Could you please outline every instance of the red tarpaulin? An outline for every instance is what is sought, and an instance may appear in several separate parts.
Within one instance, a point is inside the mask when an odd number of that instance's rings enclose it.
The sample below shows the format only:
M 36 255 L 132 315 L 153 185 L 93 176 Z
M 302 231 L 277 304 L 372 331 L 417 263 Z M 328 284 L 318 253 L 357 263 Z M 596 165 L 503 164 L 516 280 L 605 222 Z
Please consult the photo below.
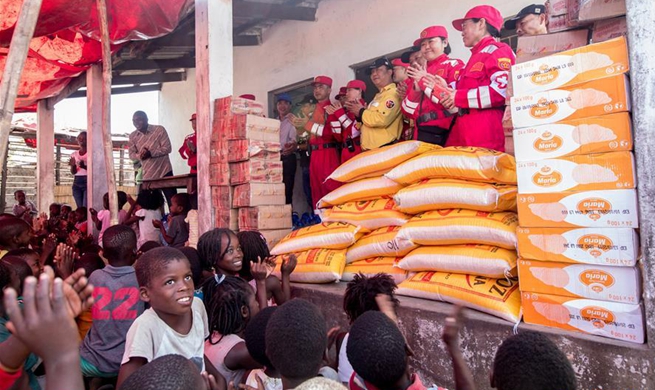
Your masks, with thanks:
M 34 110 L 34 103 L 38 100 L 57 95 L 68 83 L 72 77 L 79 75 L 91 65 L 101 60 L 101 49 L 97 19 L 96 0 L 43 0 L 34 36 L 31 42 L 27 61 L 22 75 L 15 107 L 17 111 Z M 182 17 L 187 14 L 194 0 L 107 0 L 109 29 L 113 52 L 128 41 L 153 39 L 167 34 L 173 31 Z M 0 0 L 0 71 L 3 71 L 9 46 L 22 1 L 23 0 Z

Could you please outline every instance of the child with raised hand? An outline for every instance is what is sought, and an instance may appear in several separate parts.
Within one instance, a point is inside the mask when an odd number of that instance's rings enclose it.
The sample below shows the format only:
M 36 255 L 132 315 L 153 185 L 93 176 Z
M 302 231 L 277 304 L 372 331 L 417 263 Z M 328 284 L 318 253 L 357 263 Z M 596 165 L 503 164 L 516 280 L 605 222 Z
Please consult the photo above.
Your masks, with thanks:
M 216 274 L 214 278 L 207 280 L 205 286 L 205 292 L 210 299 L 205 300 L 209 322 L 210 335 L 205 344 L 205 353 L 208 359 L 228 383 L 232 382 L 238 384 L 242 382 L 247 371 L 263 367 L 251 357 L 246 346 L 243 336 L 249 320 L 259 312 L 259 307 L 253 290 L 246 281 L 239 277 Z
M 141 190 L 138 195 L 135 202 L 130 196 L 128 200 L 131 206 L 124 224 L 128 226 L 138 222 L 139 234 L 136 247 L 139 248 L 148 241 L 160 242 L 160 229 L 153 225 L 153 221 L 160 221 L 162 217 L 161 210 L 164 204 L 164 198 L 160 190 Z
M 116 225 L 107 229 L 103 237 L 103 254 L 109 264 L 102 269 L 94 272 L 90 275 L 89 280 L 95 287 L 94 296 L 96 302 L 92 311 L 92 325 L 85 337 L 80 349 L 83 376 L 101 378 L 116 377 L 119 372 L 124 352 L 126 335 L 136 318 L 144 312 L 144 303 L 140 299 L 139 286 L 133 264 L 136 258 L 136 235 L 130 227 L 123 225 Z
M 162 220 L 153 220 L 151 225 L 160 230 L 163 238 L 169 246 L 176 248 L 184 247 L 189 235 L 188 225 L 186 224 L 185 219 L 187 214 L 190 209 L 190 203 L 188 194 L 184 193 L 180 193 L 173 196 L 171 199 L 170 213 L 168 219 L 168 229 L 167 231 L 161 221 Z
M 265 239 L 262 234 L 256 231 L 242 231 L 237 234 L 238 240 L 243 252 L 243 264 L 239 275 L 251 284 L 252 288 L 256 288 L 256 283 L 251 273 L 250 264 L 263 261 L 267 262 L 270 257 L 270 252 Z M 290 299 L 290 276 L 297 264 L 297 260 L 293 254 L 284 259 L 281 269 L 282 282 L 274 275 L 270 275 L 274 268 L 274 264 L 271 265 L 265 281 L 267 297 L 266 297 L 268 306 L 275 304 L 280 305 Z
M 194 288 L 190 265 L 185 256 L 178 249 L 161 247 L 153 249 L 143 254 L 135 266 L 137 280 L 139 285 L 141 300 L 149 304 L 150 308 L 135 320 L 127 334 L 124 353 L 117 383 L 117 388 L 140 367 L 163 355 L 176 354 L 192 360 L 200 372 L 205 370 L 204 341 L 209 335 L 209 330 L 206 310 L 201 300 L 193 297 Z
M 205 280 L 202 287 L 203 297 L 206 307 L 210 304 L 213 291 L 211 279 L 217 274 L 222 275 L 240 277 L 239 273 L 242 269 L 244 260 L 242 249 L 236 234 L 228 229 L 219 229 L 221 228 L 208 231 L 201 236 L 198 243 L 198 252 L 203 269 Z M 267 272 L 267 268 L 262 262 L 256 263 L 250 262 L 250 272 L 255 280 L 255 284 L 256 296 L 260 309 L 267 307 L 266 287 L 265 282 Z
M 99 232 L 98 237 L 98 244 L 102 247 L 102 237 L 107 228 L 110 226 L 111 220 L 109 208 L 109 194 L 105 193 L 103 197 L 103 205 L 104 209 L 99 212 L 92 208 L 89 210 L 92 220 Z M 118 206 L 118 223 L 121 224 L 127 219 L 127 212 L 123 208 L 123 207 L 127 201 L 127 197 L 125 193 L 121 191 L 118 191 L 117 195 L 119 195 Z
M 275 368 L 266 354 L 266 328 L 271 317 L 276 310 L 277 306 L 265 308 L 252 318 L 246 327 L 244 335 L 246 346 L 250 355 L 258 363 L 265 368 L 261 369 L 255 369 L 251 371 L 246 380 L 245 384 L 254 388 L 258 388 L 260 382 L 265 390 L 283 390 L 281 377 L 279 373 Z
M 388 296 L 395 312 L 399 302 L 395 296 L 396 284 L 390 276 L 386 274 L 380 274 L 370 277 L 358 274 L 354 278 L 347 286 L 344 296 L 343 307 L 351 325 L 364 313 L 368 311 L 380 311 L 377 298 L 380 294 Z M 349 339 L 349 334 L 340 335 L 341 343 L 337 342 L 338 353 L 338 366 L 339 380 L 343 383 L 348 384 L 353 373 L 353 369 L 348 359 L 347 352 L 347 347 Z

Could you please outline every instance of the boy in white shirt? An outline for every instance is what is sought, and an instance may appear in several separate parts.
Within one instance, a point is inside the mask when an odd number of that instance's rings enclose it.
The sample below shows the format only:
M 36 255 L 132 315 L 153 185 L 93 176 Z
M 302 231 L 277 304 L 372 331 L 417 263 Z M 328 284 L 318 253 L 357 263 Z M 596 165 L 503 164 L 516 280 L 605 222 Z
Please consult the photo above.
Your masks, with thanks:
M 142 366 L 161 356 L 173 354 L 180 355 L 192 361 L 200 372 L 205 371 L 204 341 L 209 335 L 207 315 L 202 300 L 193 297 L 194 285 L 189 261 L 179 250 L 168 247 L 154 248 L 143 254 L 136 264 L 135 268 L 142 301 L 149 303 L 151 307 L 135 320 L 127 334 L 124 354 L 116 388 L 133 373 Z M 212 367 L 207 367 L 214 375 L 218 374 Z

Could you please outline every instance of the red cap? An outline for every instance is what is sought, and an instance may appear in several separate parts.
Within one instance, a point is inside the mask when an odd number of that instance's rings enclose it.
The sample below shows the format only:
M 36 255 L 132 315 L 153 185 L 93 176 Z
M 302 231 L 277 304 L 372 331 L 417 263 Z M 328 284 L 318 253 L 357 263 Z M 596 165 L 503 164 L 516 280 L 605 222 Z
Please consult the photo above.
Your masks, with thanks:
M 366 92 L 366 85 L 363 81 L 359 80 L 352 80 L 348 82 L 347 87 L 348 88 L 356 88 L 362 90 L 362 92 Z
M 454 28 L 458 31 L 462 31 L 462 24 L 465 20 L 472 19 L 479 19 L 484 18 L 488 24 L 494 27 L 499 31 L 500 31 L 503 25 L 504 21 L 500 11 L 493 7 L 488 5 L 481 5 L 473 8 L 469 10 L 466 14 L 464 18 L 455 20 L 452 23 Z
M 333 83 L 333 81 L 330 77 L 324 76 L 316 76 L 313 81 L 312 85 L 318 84 L 322 84 L 326 85 L 331 88 Z
M 397 66 L 405 67 L 406 68 L 410 66 L 410 64 L 403 62 L 402 61 L 400 58 L 395 58 L 397 59 L 393 59 L 391 62 L 394 67 Z
M 239 96 L 240 98 L 252 100 L 256 100 L 256 99 L 255 95 L 251 94 L 244 94 Z
M 335 99 L 339 99 L 340 97 L 345 96 L 347 91 L 347 87 L 340 87 L 338 94 L 335 97 Z
M 193 114 L 192 115 L 189 121 L 191 121 L 196 120 L 197 116 L 197 114 L 195 113 Z
M 420 34 L 420 38 L 414 41 L 413 46 L 420 46 L 423 40 L 438 37 L 448 38 L 448 32 L 444 26 L 432 26 L 424 29 Z

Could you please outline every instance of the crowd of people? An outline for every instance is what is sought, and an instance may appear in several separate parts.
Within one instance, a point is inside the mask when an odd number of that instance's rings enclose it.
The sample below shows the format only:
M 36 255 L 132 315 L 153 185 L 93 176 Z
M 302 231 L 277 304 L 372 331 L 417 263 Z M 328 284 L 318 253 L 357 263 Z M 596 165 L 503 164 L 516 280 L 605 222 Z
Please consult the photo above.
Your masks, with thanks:
M 416 371 L 427 367 L 413 352 L 402 329 L 395 283 L 389 275 L 357 276 L 347 285 L 342 304 L 350 329 L 330 328 L 317 305 L 291 296 L 290 277 L 298 262 L 292 254 L 281 261 L 279 277 L 272 275 L 275 264 L 264 238 L 258 231 L 233 232 L 228 229 L 213 229 L 200 236 L 196 249 L 187 246 L 189 231 L 185 219 L 192 205 L 188 194 L 143 190 L 135 198 L 118 191 L 119 225 L 110 226 L 109 195 L 104 196 L 104 210 L 87 209 L 85 204 L 86 134 L 79 134 L 80 149 L 71 159 L 77 208 L 52 203 L 48 215 L 39 213 L 22 191 L 16 191 L 13 214 L 0 214 L 0 389 L 41 389 L 44 374 L 47 389 L 238 389 L 255 390 L 310 389 L 403 390 L 440 389 L 424 383 Z M 515 59 L 510 48 L 495 40 L 504 22 L 497 9 L 480 5 L 452 23 L 473 53 L 468 65 L 451 57 L 447 31 L 442 25 L 423 29 L 412 50 L 398 60 L 378 59 L 370 66 L 370 76 L 379 93 L 365 106 L 366 83 L 350 80 L 331 103 L 332 80 L 324 75 L 314 78 L 314 94 L 300 101 L 301 115 L 291 115 L 291 99 L 285 95 L 278 96 L 285 183 L 292 185 L 299 153 L 309 205 L 339 185 L 326 179 L 335 167 L 362 152 L 407 138 L 443 145 L 480 146 L 502 150 L 501 109 L 505 103 L 507 71 Z M 544 335 L 523 331 L 503 341 L 491 363 L 490 386 L 502 390 L 541 389 L 575 390 L 575 373 L 565 354 Z M 171 176 L 170 143 L 163 127 L 148 124 L 147 114 L 135 112 L 133 119 L 136 130 L 130 137 L 130 156 L 142 164 L 145 179 Z M 442 342 L 451 360 L 455 389 L 478 389 L 460 348 L 459 333 L 467 320 L 459 306 L 443 323 Z M 540 6 L 531 6 L 509 21 L 511 28 L 525 31 L 542 22 Z M 197 168 L 195 133 L 189 136 L 179 151 L 194 172 Z M 87 213 L 99 233 L 96 241 L 88 230 Z M 164 202 L 168 203 L 170 215 L 162 221 Z M 287 187 L 287 203 L 293 193 Z M 195 131 L 195 114 L 190 120 Z

